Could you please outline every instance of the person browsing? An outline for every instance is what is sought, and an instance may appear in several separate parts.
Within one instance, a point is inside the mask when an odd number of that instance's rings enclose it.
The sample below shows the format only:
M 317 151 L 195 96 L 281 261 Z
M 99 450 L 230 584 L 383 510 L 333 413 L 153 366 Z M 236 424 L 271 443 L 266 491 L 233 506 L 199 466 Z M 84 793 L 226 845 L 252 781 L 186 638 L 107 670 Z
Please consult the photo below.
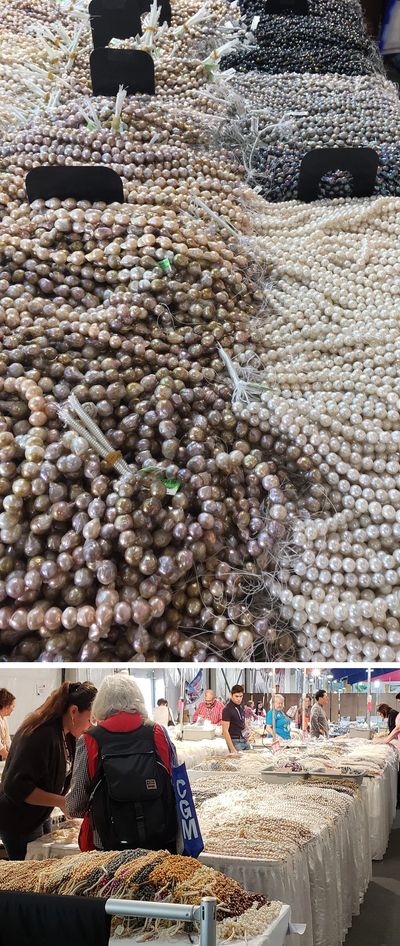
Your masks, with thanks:
M 316 692 L 314 705 L 311 710 L 310 723 L 311 736 L 318 738 L 322 736 L 327 737 L 329 733 L 329 723 L 325 712 L 324 707 L 328 705 L 329 699 L 328 694 L 326 690 L 321 689 Z
M 153 721 L 158 724 L 167 727 L 170 725 L 174 725 L 174 721 L 172 715 L 168 702 L 165 698 L 161 698 L 157 700 L 157 705 L 153 713 Z
M 311 705 L 311 700 L 310 696 L 306 695 L 305 698 L 305 708 L 304 727 L 304 731 L 308 733 L 310 725 Z M 297 723 L 298 729 L 302 730 L 303 726 L 303 704 L 301 700 L 298 706 L 297 715 Z
M 396 710 L 396 716 L 394 720 L 394 725 L 385 740 L 386 743 L 390 743 L 394 741 L 400 741 L 400 711 Z M 400 701 L 400 693 L 396 693 L 396 701 Z M 393 723 L 393 716 L 392 721 Z
M 10 860 L 25 860 L 28 843 L 43 835 L 45 825 L 53 808 L 58 806 L 66 814 L 65 794 L 68 788 L 75 754 L 76 741 L 90 726 L 92 705 L 97 691 L 91 683 L 65 683 L 52 692 L 46 701 L 26 718 L 15 734 L 7 757 L 0 787 L 0 835 Z
M 396 719 L 399 712 L 385 703 L 381 703 L 377 708 L 376 712 L 378 716 L 387 721 L 387 731 L 374 736 L 375 740 L 384 738 L 394 730 L 396 725 Z
M 175 801 L 171 778 L 170 747 L 165 729 L 148 719 L 142 692 L 133 679 L 123 674 L 112 674 L 104 677 L 93 705 L 93 716 L 98 724 L 89 729 L 78 742 L 70 788 L 66 800 L 68 814 L 74 818 L 83 818 L 79 839 L 80 851 L 99 850 L 118 850 L 142 848 L 146 850 L 167 850 L 176 854 L 177 823 Z
M 264 701 L 261 700 L 256 703 L 255 707 L 255 711 L 256 717 L 264 717 L 266 716 L 266 712 L 264 706 Z
M 275 699 L 274 703 L 275 707 L 275 727 L 277 739 L 286 740 L 290 739 L 290 718 L 284 713 L 284 698 L 282 694 L 275 694 Z M 273 721 L 272 700 L 271 702 L 271 707 L 267 714 L 266 720 L 265 731 L 273 736 Z
M 256 720 L 257 716 L 256 715 L 255 709 L 255 705 L 253 700 L 249 700 L 244 708 L 244 711 L 246 720 Z
M 14 695 L 4 688 L 0 688 L 0 760 L 4 760 L 7 758 L 11 745 L 11 741 L 7 719 L 14 710 L 16 702 Z

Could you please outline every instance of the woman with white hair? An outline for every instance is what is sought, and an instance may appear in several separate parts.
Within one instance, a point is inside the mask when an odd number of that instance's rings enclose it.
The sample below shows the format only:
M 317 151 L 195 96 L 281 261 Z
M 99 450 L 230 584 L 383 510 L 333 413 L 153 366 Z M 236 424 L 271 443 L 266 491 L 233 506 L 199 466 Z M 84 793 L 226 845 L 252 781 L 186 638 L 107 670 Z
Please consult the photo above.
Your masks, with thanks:
M 290 719 L 284 711 L 285 700 L 282 694 L 277 693 L 275 696 L 275 724 L 276 736 L 278 740 L 286 740 L 290 739 Z M 271 701 L 271 707 L 267 714 L 265 728 L 265 732 L 273 736 L 273 723 L 272 700 Z
M 70 789 L 66 800 L 68 813 L 72 817 L 84 817 L 78 844 L 82 851 L 97 850 L 167 849 L 175 854 L 177 825 L 175 802 L 171 780 L 170 745 L 164 729 L 148 719 L 142 693 L 131 677 L 122 672 L 104 677 L 93 705 L 93 717 L 97 723 L 78 742 Z

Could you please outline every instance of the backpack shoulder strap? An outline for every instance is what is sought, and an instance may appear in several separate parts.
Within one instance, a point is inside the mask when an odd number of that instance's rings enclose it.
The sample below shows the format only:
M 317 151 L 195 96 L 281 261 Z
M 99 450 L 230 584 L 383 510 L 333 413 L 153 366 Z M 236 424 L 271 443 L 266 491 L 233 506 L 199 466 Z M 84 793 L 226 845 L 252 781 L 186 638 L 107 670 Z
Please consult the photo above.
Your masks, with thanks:
M 93 738 L 96 742 L 98 745 L 99 743 L 99 731 L 100 733 L 100 739 L 101 737 L 101 731 L 102 727 L 98 726 L 91 726 L 84 734 L 84 736 L 89 736 Z
M 154 734 L 155 724 L 150 721 L 142 724 L 141 728 L 140 726 L 141 733 L 145 742 L 155 750 L 156 750 L 154 738 Z

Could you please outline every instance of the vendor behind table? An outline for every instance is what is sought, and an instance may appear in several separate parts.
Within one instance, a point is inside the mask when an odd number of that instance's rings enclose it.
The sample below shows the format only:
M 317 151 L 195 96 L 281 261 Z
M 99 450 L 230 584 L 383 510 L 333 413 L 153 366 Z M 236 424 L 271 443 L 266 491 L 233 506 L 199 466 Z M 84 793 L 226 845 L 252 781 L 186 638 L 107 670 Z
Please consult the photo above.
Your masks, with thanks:
M 243 706 L 244 688 L 239 684 L 235 684 L 230 691 L 230 698 L 223 709 L 222 716 L 222 725 L 223 733 L 229 752 L 233 754 L 250 749 L 249 735 Z

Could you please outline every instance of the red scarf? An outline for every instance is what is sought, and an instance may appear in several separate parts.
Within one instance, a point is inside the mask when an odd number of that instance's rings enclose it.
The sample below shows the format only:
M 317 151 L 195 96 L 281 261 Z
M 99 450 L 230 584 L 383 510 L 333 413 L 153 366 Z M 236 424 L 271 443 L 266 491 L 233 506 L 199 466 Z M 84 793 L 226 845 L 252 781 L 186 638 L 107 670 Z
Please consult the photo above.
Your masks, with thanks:
M 133 732 L 141 726 L 144 718 L 138 713 L 121 712 L 97 724 L 110 732 Z M 153 729 L 155 749 L 163 764 L 171 775 L 171 770 L 168 743 L 162 727 L 155 724 Z M 93 779 L 96 773 L 98 762 L 98 744 L 90 734 L 84 734 L 87 753 L 88 776 Z M 95 850 L 93 835 L 88 812 L 85 812 L 79 835 L 79 846 L 81 851 Z

